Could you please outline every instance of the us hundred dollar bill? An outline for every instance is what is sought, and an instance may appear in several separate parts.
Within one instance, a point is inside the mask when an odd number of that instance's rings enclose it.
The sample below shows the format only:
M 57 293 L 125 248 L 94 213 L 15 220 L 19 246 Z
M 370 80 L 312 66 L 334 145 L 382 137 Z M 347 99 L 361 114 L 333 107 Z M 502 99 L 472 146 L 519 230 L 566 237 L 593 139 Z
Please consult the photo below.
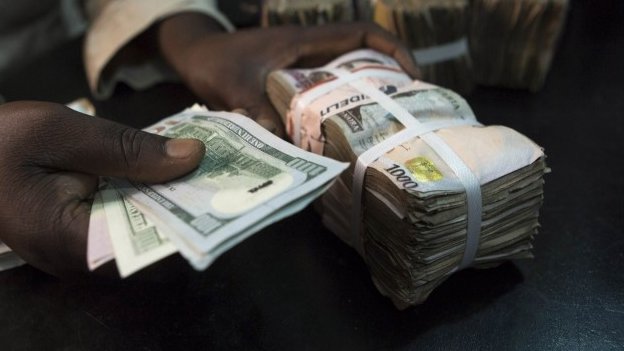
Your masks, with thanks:
M 112 187 L 107 187 L 101 190 L 102 204 L 107 220 L 111 242 L 120 276 L 123 278 L 176 252 L 176 248 L 163 232 L 164 228 L 158 228 L 139 210 Z
M 150 184 L 132 183 L 122 180 L 115 180 L 114 184 L 130 202 L 146 215 L 171 241 L 196 269 L 204 269 L 218 256 L 232 246 L 266 226 L 304 207 L 322 192 L 338 174 L 346 168 L 347 164 L 336 161 L 301 150 L 274 136 L 247 117 L 227 112 L 213 112 L 195 108 L 164 120 L 151 127 L 147 131 L 174 138 L 197 138 L 206 145 L 206 153 L 198 168 L 189 175 L 165 184 Z

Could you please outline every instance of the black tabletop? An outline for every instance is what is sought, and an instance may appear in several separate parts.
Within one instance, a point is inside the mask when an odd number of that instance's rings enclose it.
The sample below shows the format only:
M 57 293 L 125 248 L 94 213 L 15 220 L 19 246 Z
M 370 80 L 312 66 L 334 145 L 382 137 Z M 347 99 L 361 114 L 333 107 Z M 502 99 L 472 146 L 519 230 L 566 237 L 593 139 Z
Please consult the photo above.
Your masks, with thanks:
M 0 273 L 0 350 L 175 350 L 179 349 L 308 350 L 413 350 L 514 350 L 518 349 L 605 350 L 624 349 L 624 3 L 617 1 L 573 1 L 565 32 L 544 88 L 538 93 L 480 87 L 467 98 L 482 123 L 507 125 L 527 135 L 545 148 L 552 173 L 547 176 L 540 232 L 535 241 L 535 259 L 507 263 L 495 269 L 460 271 L 439 287 L 424 304 L 401 312 L 376 291 L 363 260 L 325 228 L 312 208 L 272 225 L 223 255 L 204 272 L 194 272 L 180 256 L 173 256 L 125 280 L 62 281 L 27 266 Z M 7 100 L 38 99 L 66 102 L 88 94 L 80 62 L 80 42 L 75 41 L 0 82 L 0 92 Z M 122 87 L 112 100 L 97 104 L 100 115 L 140 126 L 176 112 L 195 101 L 195 97 L 178 84 L 165 84 L 138 94 Z

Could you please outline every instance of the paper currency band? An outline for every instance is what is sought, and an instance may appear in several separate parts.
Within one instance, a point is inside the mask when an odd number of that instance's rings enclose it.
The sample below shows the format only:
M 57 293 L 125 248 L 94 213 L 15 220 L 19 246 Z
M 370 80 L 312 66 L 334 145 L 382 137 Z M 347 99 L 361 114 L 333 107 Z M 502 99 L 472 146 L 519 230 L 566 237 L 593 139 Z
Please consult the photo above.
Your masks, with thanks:
M 301 147 L 301 127 L 302 113 L 306 107 L 320 97 L 349 82 L 369 77 L 395 77 L 399 79 L 406 77 L 405 73 L 383 69 L 370 68 L 346 75 L 343 74 L 343 70 L 326 69 L 326 71 L 333 73 L 335 76 L 342 75 L 338 79 L 325 83 L 303 93 L 294 99 L 295 103 L 293 111 L 294 126 L 293 142 L 296 146 Z
M 476 256 L 480 237 L 482 214 L 482 200 L 480 182 L 472 171 L 457 154 L 443 139 L 433 132 L 436 130 L 464 125 L 481 125 L 473 120 L 456 120 L 436 122 L 421 123 L 405 109 L 388 96 L 371 84 L 360 79 L 379 75 L 372 70 L 369 76 L 365 70 L 354 73 L 345 70 L 328 69 L 338 78 L 331 82 L 329 87 L 321 86 L 305 93 L 296 104 L 299 110 L 295 114 L 296 136 L 300 131 L 300 121 L 301 113 L 305 107 L 319 97 L 340 86 L 348 84 L 377 103 L 401 122 L 406 128 L 366 151 L 359 156 L 354 167 L 352 187 L 352 233 L 356 239 L 357 250 L 363 253 L 361 229 L 361 212 L 362 194 L 366 169 L 369 165 L 391 149 L 415 137 L 419 137 L 432 148 L 457 176 L 465 189 L 467 200 L 467 229 L 465 251 L 456 271 L 471 265 Z
M 414 57 L 419 65 L 427 65 L 451 60 L 464 55 L 468 52 L 468 44 L 466 36 L 459 39 L 445 44 L 444 44 L 426 48 L 412 50 Z

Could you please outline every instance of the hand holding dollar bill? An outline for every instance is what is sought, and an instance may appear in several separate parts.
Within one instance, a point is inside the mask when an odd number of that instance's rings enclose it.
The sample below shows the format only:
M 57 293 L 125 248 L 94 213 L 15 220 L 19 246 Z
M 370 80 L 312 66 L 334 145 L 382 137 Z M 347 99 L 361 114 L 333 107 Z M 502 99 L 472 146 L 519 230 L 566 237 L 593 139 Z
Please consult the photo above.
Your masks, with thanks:
M 247 117 L 227 112 L 212 112 L 196 106 L 149 127 L 147 131 L 173 138 L 196 138 L 205 143 L 206 153 L 198 168 L 189 175 L 165 184 L 147 184 L 133 183 L 120 179 L 108 179 L 94 203 L 88 241 L 104 244 L 90 246 L 89 259 L 90 268 L 94 269 L 114 256 L 121 276 L 126 276 L 177 251 L 183 255 L 198 270 L 205 269 L 220 255 L 259 230 L 302 209 L 329 187 L 336 176 L 348 165 L 301 150 L 271 134 Z M 106 249 L 98 251 L 97 247 L 106 247 L 106 238 L 110 239 L 113 255 L 107 255 Z

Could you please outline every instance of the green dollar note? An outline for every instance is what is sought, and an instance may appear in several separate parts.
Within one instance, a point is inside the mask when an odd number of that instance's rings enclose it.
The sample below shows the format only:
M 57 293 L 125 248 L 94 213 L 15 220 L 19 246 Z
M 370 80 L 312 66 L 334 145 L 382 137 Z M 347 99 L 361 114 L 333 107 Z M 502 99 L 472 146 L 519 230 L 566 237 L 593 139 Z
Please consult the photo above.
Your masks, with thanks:
M 135 206 L 125 199 L 112 187 L 108 187 L 101 190 L 102 204 L 105 214 L 112 246 L 114 251 L 117 267 L 122 278 L 126 277 L 147 266 L 177 251 L 176 248 L 162 232 L 164 228 L 158 228 L 150 221 Z
M 289 144 L 263 129 L 249 118 L 225 112 L 211 112 L 191 110 L 165 120 L 149 129 L 165 136 L 179 138 L 197 138 L 206 145 L 206 153 L 199 167 L 189 175 L 171 182 L 157 185 L 116 183 L 134 204 L 160 227 L 167 228 L 171 238 L 183 255 L 193 262 L 204 262 L 207 253 L 235 236 L 250 234 L 248 229 L 253 228 L 254 232 L 271 223 L 267 218 L 280 218 L 279 212 L 288 210 L 289 204 L 297 203 L 300 207 L 301 200 L 307 198 L 307 204 L 320 194 L 314 190 L 325 186 L 346 168 L 345 164 L 303 151 Z M 196 268 L 204 268 L 204 264 L 196 264 Z

